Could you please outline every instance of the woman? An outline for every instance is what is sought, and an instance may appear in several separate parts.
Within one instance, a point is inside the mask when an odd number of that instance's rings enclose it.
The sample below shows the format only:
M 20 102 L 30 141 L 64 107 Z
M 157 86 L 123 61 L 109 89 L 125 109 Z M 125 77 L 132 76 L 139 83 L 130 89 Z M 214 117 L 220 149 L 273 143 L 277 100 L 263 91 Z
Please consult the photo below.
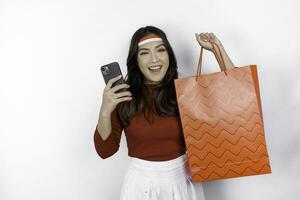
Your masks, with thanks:
M 146 26 L 137 30 L 132 37 L 127 62 L 127 72 L 125 84 L 118 85 L 111 87 L 120 77 L 113 78 L 109 81 L 104 89 L 102 105 L 99 116 L 99 121 L 94 136 L 94 141 L 96 150 L 100 157 L 104 159 L 109 157 L 118 151 L 122 132 L 124 130 L 126 137 L 128 149 L 128 155 L 132 158 L 126 172 L 122 187 L 120 200 L 142 200 L 149 199 L 154 200 L 158 199 L 171 200 L 204 200 L 203 190 L 201 183 L 192 183 L 187 161 L 186 149 L 179 114 L 175 91 L 174 80 L 178 78 L 176 58 L 165 34 L 162 30 L 152 26 Z M 196 39 L 203 48 L 213 51 L 213 47 L 207 39 L 211 39 L 220 47 L 220 51 L 214 53 L 218 61 L 222 53 L 227 70 L 234 67 L 226 53 L 220 41 L 211 33 L 201 33 L 200 35 L 196 34 Z M 116 92 L 123 88 L 127 88 L 127 92 Z

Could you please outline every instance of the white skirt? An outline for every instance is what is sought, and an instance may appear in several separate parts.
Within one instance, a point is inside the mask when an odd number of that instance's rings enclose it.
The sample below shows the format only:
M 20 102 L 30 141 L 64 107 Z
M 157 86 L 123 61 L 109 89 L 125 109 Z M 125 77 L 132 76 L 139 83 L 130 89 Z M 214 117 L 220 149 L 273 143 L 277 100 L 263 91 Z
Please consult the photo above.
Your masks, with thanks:
M 124 178 L 122 187 L 121 191 L 120 200 L 205 200 L 203 190 L 202 183 L 195 183 L 191 182 L 191 177 L 186 154 L 184 154 L 177 158 L 171 160 L 165 161 L 149 161 L 132 157 Z

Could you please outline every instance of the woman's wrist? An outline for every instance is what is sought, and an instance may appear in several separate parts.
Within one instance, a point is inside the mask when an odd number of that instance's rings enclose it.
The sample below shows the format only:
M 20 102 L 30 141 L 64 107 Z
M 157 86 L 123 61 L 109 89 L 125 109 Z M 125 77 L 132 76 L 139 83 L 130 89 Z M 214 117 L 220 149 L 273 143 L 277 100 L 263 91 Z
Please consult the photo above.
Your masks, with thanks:
M 221 68 L 222 72 L 223 71 L 227 69 L 226 64 L 224 58 L 224 51 L 225 53 L 223 45 L 220 43 L 215 43 L 211 45 L 214 45 L 213 50 L 214 55 L 218 63 Z
M 106 110 L 101 107 L 100 110 L 99 117 L 110 117 L 111 114 L 112 113 Z

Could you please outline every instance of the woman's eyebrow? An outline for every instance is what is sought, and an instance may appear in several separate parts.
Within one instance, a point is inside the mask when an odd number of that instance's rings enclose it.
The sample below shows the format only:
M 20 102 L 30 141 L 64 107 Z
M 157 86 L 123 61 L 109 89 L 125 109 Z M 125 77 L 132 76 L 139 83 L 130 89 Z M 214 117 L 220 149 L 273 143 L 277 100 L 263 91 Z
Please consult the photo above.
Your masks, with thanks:
M 165 46 L 163 42 L 162 44 L 159 44 L 155 46 L 157 48 L 161 46 Z M 147 48 L 141 48 L 137 51 L 146 50 L 150 50 Z
M 163 43 L 158 45 L 157 44 L 156 48 L 161 46 L 165 46 L 165 44 Z
M 137 51 L 145 50 L 149 50 L 146 48 L 141 48 Z

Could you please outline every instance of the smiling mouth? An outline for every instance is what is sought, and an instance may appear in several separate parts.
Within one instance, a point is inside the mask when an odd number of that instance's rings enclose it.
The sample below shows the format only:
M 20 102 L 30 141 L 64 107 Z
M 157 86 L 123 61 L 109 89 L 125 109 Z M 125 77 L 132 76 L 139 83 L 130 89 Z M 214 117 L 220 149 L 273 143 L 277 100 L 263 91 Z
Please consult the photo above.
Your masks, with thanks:
M 160 72 L 160 71 L 162 67 L 162 65 L 155 65 L 157 66 L 152 66 L 148 68 L 150 70 L 148 71 L 155 72 Z

